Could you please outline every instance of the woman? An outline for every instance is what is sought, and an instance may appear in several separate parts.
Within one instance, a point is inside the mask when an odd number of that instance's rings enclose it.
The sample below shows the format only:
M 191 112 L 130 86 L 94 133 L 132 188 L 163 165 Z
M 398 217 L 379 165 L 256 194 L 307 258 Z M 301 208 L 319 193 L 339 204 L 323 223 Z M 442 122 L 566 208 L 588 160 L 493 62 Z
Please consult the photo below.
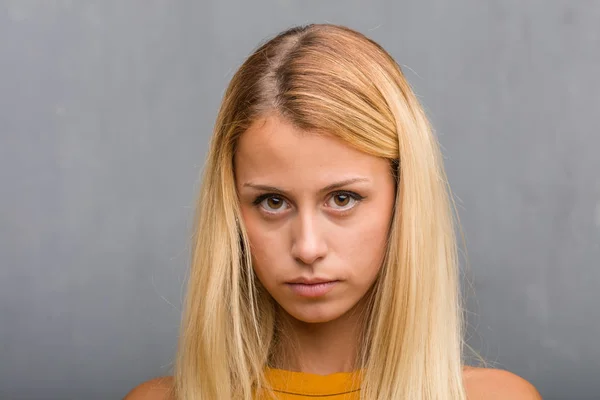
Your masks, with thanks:
M 539 399 L 537 392 L 527 381 L 505 371 L 463 367 L 462 358 L 461 306 L 458 290 L 458 271 L 451 202 L 439 149 L 423 111 L 395 61 L 377 44 L 349 28 L 331 25 L 310 25 L 285 31 L 256 50 L 234 75 L 222 102 L 208 156 L 198 208 L 191 269 L 174 378 L 158 378 L 136 387 L 126 399 L 318 399 Z

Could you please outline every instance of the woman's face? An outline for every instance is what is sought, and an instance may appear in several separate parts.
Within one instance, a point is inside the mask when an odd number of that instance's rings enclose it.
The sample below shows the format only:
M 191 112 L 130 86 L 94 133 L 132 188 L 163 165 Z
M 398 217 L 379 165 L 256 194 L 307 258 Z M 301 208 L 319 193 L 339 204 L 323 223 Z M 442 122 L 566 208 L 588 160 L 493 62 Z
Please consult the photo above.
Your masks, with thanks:
M 383 260 L 395 195 L 395 185 L 388 161 L 357 151 L 334 137 L 299 130 L 280 118 L 272 116 L 256 121 L 240 138 L 234 160 L 236 185 L 240 200 L 243 220 L 249 237 L 254 270 L 263 286 L 287 313 L 298 320 L 309 323 L 332 321 L 342 316 L 355 306 L 373 284 Z

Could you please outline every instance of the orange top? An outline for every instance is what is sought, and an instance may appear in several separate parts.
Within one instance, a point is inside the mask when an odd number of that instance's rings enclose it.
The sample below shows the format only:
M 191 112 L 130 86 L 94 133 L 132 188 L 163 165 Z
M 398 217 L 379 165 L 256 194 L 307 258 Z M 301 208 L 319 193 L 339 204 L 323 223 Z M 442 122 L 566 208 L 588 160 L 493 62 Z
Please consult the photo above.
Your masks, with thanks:
M 266 368 L 265 372 L 267 380 L 271 385 L 278 400 L 322 399 L 335 400 L 358 400 L 360 397 L 360 374 L 355 372 L 341 373 L 335 373 L 327 375 L 320 375 L 316 374 L 290 371 L 270 368 Z M 267 397 L 259 397 L 260 400 Z

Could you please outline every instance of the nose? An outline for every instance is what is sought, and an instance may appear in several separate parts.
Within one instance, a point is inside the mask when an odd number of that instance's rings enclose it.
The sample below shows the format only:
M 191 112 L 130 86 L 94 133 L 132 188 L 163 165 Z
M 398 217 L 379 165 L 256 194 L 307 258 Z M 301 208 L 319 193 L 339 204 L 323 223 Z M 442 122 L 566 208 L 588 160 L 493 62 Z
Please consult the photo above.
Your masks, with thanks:
M 319 228 L 316 216 L 312 215 L 300 213 L 294 222 L 292 240 L 291 255 L 298 261 L 306 265 L 311 265 L 323 258 L 327 253 L 327 245 L 323 233 Z

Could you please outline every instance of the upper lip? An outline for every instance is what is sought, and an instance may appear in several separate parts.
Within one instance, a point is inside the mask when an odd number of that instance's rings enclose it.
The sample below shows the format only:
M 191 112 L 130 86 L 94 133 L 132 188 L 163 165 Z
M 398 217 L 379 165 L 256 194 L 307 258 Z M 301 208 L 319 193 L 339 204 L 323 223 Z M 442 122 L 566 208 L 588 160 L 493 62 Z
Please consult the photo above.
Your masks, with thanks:
M 337 281 L 336 279 L 322 278 L 317 277 L 309 278 L 304 277 L 300 277 L 289 281 L 287 283 L 303 284 L 310 285 L 323 283 L 327 283 Z

